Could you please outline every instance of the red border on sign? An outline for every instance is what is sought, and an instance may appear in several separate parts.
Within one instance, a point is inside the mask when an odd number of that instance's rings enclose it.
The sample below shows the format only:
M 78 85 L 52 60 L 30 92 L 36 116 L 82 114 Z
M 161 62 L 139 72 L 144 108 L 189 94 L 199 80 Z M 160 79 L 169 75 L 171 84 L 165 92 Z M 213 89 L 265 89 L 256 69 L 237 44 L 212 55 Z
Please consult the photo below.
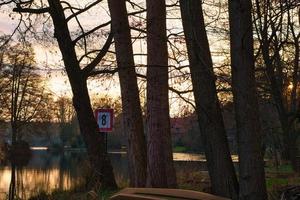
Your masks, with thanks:
M 107 108 L 105 109 L 96 109 L 94 113 L 95 114 L 95 118 L 98 126 L 98 130 L 101 132 L 112 132 L 113 128 L 113 113 L 114 115 L 113 109 Z M 110 128 L 99 128 L 98 121 L 98 114 L 101 112 L 106 112 L 110 113 Z

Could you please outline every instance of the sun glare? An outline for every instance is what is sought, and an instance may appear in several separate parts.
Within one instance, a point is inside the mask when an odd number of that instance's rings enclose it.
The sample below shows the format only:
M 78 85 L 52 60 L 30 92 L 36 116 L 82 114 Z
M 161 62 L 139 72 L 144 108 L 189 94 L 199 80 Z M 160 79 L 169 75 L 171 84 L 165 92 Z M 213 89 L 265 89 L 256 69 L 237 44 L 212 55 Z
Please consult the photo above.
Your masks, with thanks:
M 47 86 L 49 90 L 53 93 L 58 96 L 61 96 L 70 95 L 71 89 L 70 85 L 67 79 L 63 77 L 51 77 L 47 82 Z

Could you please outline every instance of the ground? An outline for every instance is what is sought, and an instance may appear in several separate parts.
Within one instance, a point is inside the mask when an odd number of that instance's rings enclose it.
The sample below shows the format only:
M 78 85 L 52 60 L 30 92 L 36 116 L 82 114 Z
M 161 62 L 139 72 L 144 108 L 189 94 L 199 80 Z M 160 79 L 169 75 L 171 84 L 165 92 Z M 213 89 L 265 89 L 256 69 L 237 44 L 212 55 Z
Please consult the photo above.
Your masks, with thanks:
M 292 168 L 289 164 L 285 164 L 278 167 L 278 169 L 272 166 L 266 166 L 266 182 L 269 196 L 269 200 L 275 200 L 279 199 L 281 194 L 288 189 L 294 186 L 300 186 L 300 178 L 298 173 L 293 172 Z M 61 200 L 66 199 L 81 200 L 85 200 L 89 199 L 94 200 L 100 200 L 107 199 L 118 191 L 85 191 L 81 188 L 78 188 L 71 191 L 55 191 L 49 194 L 42 192 L 36 196 L 31 198 L 30 200 Z M 177 174 L 179 188 L 206 192 L 210 193 L 210 183 L 208 173 L 204 171 L 198 171 L 193 172 L 188 172 L 183 174 Z M 127 186 L 123 179 L 121 182 L 122 188 Z M 300 191 L 300 189 L 296 191 Z

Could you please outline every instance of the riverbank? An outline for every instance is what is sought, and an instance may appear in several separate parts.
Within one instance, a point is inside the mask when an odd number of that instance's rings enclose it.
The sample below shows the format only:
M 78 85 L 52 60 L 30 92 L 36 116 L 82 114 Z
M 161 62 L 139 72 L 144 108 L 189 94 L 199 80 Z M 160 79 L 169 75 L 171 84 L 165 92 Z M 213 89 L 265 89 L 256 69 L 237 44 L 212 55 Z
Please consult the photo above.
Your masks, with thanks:
M 300 179 L 299 174 L 293 172 L 291 166 L 286 164 L 281 166 L 277 169 L 268 165 L 265 169 L 266 171 L 266 182 L 269 196 L 269 200 L 275 200 L 280 199 L 281 194 L 294 186 L 300 186 Z M 43 192 L 35 196 L 30 198 L 30 200 L 58 200 L 71 199 L 78 200 L 89 199 L 100 200 L 107 199 L 118 191 L 106 191 L 98 190 L 86 191 L 82 188 L 77 188 L 77 189 L 62 191 L 64 190 L 58 190 L 54 191 L 50 194 Z M 177 174 L 178 185 L 180 189 L 185 189 L 198 191 L 210 193 L 210 182 L 209 177 L 207 171 L 198 171 L 200 172 L 184 173 L 182 172 Z M 121 188 L 128 187 L 124 182 Z
M 29 198 L 29 200 L 70 200 L 68 199 L 77 200 L 105 200 L 107 199 L 119 191 L 120 190 L 110 191 L 102 191 L 104 190 L 96 191 L 95 190 L 87 191 L 73 190 L 69 191 L 57 190 L 55 191 L 54 191 L 50 194 L 43 192 L 40 193 L 35 196 Z
M 86 152 L 79 149 L 67 149 L 60 153 L 54 153 L 42 147 L 35 147 L 30 150 L 32 150 L 32 156 L 28 164 L 21 167 L 17 166 L 14 170 L 8 161 L 0 165 L 0 199 L 6 199 L 10 184 L 10 178 L 13 174 L 17 175 L 17 181 L 22 187 L 17 190 L 16 196 L 20 199 L 28 199 L 39 194 L 45 197 L 40 200 L 70 199 L 91 199 L 93 194 L 96 199 L 103 199 L 108 198 L 108 195 L 117 191 L 88 191 L 85 186 L 89 179 L 90 175 L 88 172 L 89 167 Z M 210 180 L 208 175 L 205 156 L 203 154 L 187 153 L 174 153 L 174 166 L 176 170 L 179 188 L 206 192 L 210 192 Z M 266 159 L 267 185 L 271 195 L 278 195 L 283 188 L 292 185 L 300 185 L 299 175 L 294 173 L 290 165 L 283 165 L 278 167 L 278 170 L 272 166 L 272 162 Z M 128 187 L 128 163 L 127 156 L 125 151 L 109 151 L 109 153 L 117 182 L 120 188 Z M 232 156 L 236 169 L 238 169 L 238 157 L 235 155 Z

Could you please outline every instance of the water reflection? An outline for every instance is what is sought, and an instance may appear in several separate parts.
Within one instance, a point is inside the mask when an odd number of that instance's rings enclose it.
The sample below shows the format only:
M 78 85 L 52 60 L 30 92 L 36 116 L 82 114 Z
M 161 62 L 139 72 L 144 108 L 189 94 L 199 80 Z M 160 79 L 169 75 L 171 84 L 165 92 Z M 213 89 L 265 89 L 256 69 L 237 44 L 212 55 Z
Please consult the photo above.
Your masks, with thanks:
M 206 159 L 204 154 L 187 153 L 173 153 L 173 160 L 176 161 L 195 161 L 206 162 Z M 236 155 L 231 155 L 232 161 L 234 162 L 238 162 L 238 156 Z
M 77 154 L 67 153 L 63 156 L 57 155 L 53 155 L 46 151 L 34 151 L 33 156 L 27 165 L 23 167 L 18 167 L 14 165 L 11 166 L 7 165 L 0 167 L 0 199 L 7 199 L 11 200 L 14 196 L 18 199 L 28 199 L 31 195 L 36 194 L 41 191 L 50 192 L 56 189 L 60 189 L 64 190 L 69 189 L 78 185 L 83 181 L 83 172 L 78 170 L 85 170 L 81 169 L 85 161 L 85 157 L 81 154 Z
M 72 178 L 69 173 L 61 171 L 63 170 L 55 169 L 44 170 L 28 169 L 23 169 L 15 168 L 13 165 L 12 168 L 6 167 L 1 171 L 0 180 L 0 188 L 1 192 L 0 199 L 5 199 L 7 192 L 8 187 L 9 189 L 9 199 L 11 199 L 15 196 L 21 199 L 27 199 L 31 194 L 35 194 L 40 191 L 44 191 L 49 192 L 55 189 L 69 189 L 77 183 L 79 182 L 77 178 Z
M 14 196 L 20 199 L 27 199 L 31 196 L 43 191 L 50 193 L 52 191 L 56 189 L 65 190 L 71 189 L 82 184 L 88 176 L 87 157 L 85 152 L 75 151 L 68 151 L 63 154 L 53 154 L 43 149 L 34 150 L 32 156 L 27 165 L 22 167 L 12 166 L 8 163 L 2 164 L 0 166 L 0 199 L 10 199 Z M 198 154 L 174 153 L 173 156 L 175 161 L 175 166 L 177 173 L 186 173 L 186 172 L 206 170 L 205 156 Z M 127 154 L 123 152 L 111 152 L 110 155 L 111 161 L 113 166 L 116 179 L 119 185 L 124 186 L 124 184 L 128 183 L 128 168 Z

